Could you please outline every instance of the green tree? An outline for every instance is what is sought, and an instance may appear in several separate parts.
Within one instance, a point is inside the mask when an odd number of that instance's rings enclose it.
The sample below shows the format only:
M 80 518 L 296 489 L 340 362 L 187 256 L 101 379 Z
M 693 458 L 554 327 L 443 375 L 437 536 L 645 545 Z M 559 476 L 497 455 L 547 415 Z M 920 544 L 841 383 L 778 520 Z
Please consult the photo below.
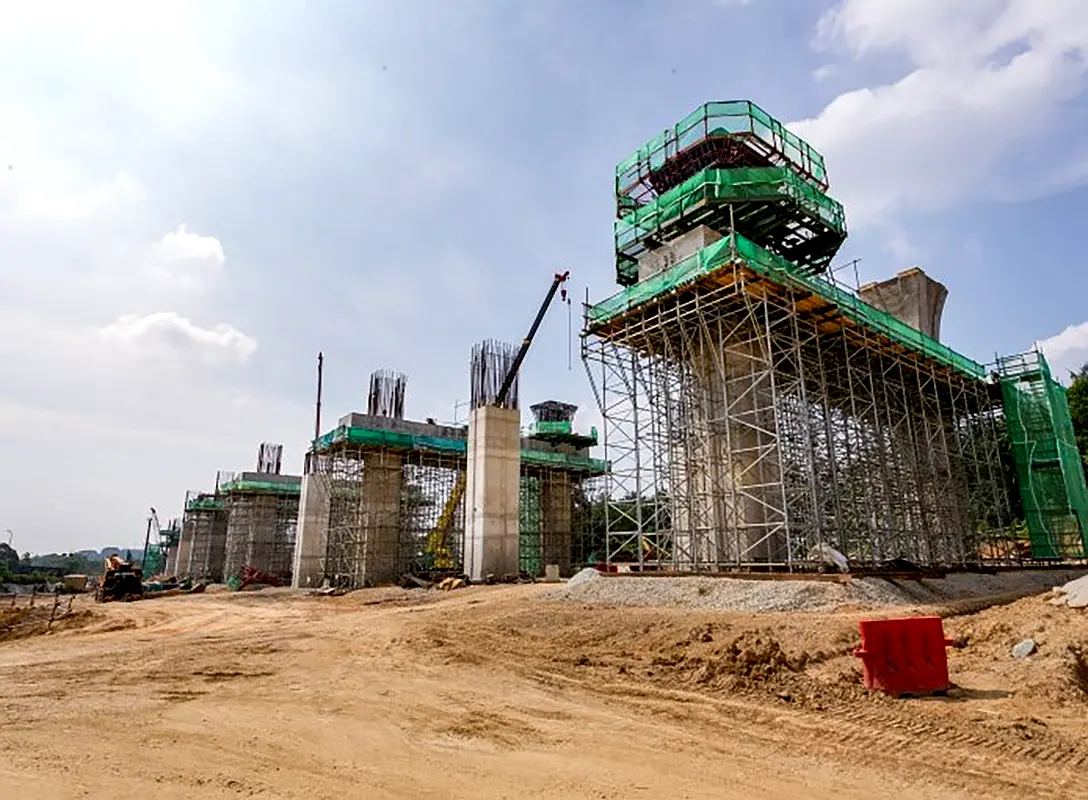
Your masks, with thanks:
M 6 543 L 0 543 L 0 574 L 11 574 L 18 568 L 20 560 L 18 553 Z
M 1083 464 L 1088 470 L 1088 363 L 1079 370 L 1071 375 L 1071 383 L 1067 390 L 1067 398 L 1077 443 Z

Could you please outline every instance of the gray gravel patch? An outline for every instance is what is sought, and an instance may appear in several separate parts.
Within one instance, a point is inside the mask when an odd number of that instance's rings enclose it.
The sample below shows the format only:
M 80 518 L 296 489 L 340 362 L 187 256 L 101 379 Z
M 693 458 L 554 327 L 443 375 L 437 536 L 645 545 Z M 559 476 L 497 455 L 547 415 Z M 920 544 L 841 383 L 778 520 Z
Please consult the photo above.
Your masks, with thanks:
M 749 580 L 728 578 L 591 576 L 585 570 L 554 594 L 554 598 L 583 603 L 628 606 L 660 606 L 710 610 L 763 612 L 832 611 L 844 606 L 907 606 L 1014 593 L 1032 594 L 1048 590 L 1067 581 L 1077 573 L 1038 571 L 1009 572 L 992 575 L 957 573 L 943 579 L 911 580 L 891 580 L 871 577 L 855 579 L 847 583 L 799 580 Z

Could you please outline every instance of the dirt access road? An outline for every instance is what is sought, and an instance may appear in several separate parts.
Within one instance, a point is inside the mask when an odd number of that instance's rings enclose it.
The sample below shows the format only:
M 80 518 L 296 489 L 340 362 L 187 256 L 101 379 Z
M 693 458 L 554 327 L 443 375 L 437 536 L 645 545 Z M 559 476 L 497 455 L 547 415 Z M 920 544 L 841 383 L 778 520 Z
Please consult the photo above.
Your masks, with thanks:
M 37 798 L 417 798 L 657 798 L 1088 797 L 1088 704 L 1065 655 L 1039 662 L 1038 687 L 1006 662 L 1005 640 L 1053 612 L 1045 640 L 1057 650 L 1084 634 L 1083 617 L 1031 598 L 945 623 L 965 646 L 953 652 L 953 673 L 963 688 L 947 699 L 893 701 L 868 695 L 857 685 L 856 664 L 848 654 L 860 612 L 830 615 L 700 613 L 680 610 L 591 607 L 548 599 L 551 587 L 476 587 L 447 594 L 374 589 L 332 599 L 282 591 L 178 597 L 132 604 L 84 605 L 85 613 L 48 634 L 0 642 L 0 797 Z

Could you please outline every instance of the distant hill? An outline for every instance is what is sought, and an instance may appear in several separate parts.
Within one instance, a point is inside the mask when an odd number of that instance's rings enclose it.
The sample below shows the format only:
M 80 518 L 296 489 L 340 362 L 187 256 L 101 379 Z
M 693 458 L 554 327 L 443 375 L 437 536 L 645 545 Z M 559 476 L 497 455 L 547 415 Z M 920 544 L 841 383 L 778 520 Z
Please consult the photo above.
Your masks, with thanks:
M 96 574 L 102 572 L 104 559 L 112 555 L 118 555 L 123 558 L 130 552 L 133 559 L 139 560 L 142 554 L 142 545 L 137 547 L 123 548 L 111 546 L 96 550 L 88 549 L 64 553 L 35 554 L 21 560 L 21 567 L 40 568 L 55 570 L 61 570 L 71 573 L 87 573 Z

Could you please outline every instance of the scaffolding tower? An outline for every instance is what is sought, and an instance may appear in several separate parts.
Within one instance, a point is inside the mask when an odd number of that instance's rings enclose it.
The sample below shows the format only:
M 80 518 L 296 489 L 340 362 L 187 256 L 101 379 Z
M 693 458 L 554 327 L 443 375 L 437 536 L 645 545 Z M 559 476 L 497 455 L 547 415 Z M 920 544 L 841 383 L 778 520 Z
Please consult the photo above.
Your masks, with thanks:
M 182 539 L 188 541 L 185 550 L 186 562 L 177 566 L 177 573 L 202 582 L 221 583 L 224 579 L 227 531 L 227 515 L 223 498 L 214 493 L 200 492 L 188 492 L 185 499 L 182 529 Z
M 1065 390 L 1052 376 L 1046 360 L 1040 351 L 998 358 L 996 367 L 1000 382 L 1009 439 L 1016 465 L 1021 497 L 1029 533 L 1032 556 L 1037 559 L 1085 558 L 1088 553 L 1088 490 L 1073 427 Z
M 291 580 L 299 507 L 301 477 L 258 472 L 224 473 L 219 489 L 227 517 L 223 574 L 224 579 L 240 578 L 247 567 L 262 573 L 280 583 L 289 584 Z
M 405 573 L 462 573 L 463 567 L 467 439 L 465 428 L 365 414 L 349 414 L 313 444 L 308 481 L 319 481 L 328 507 L 317 512 L 327 519 L 322 575 L 334 586 L 356 588 L 398 580 Z M 534 428 L 522 440 L 520 545 L 522 571 L 542 576 L 546 564 L 557 564 L 566 575 L 596 551 L 589 544 L 589 495 L 594 480 L 608 470 L 605 462 L 588 456 L 589 439 L 568 431 L 568 442 L 534 438 Z
M 451 454 L 365 442 L 358 435 L 345 437 L 321 450 L 314 463 L 316 472 L 328 485 L 328 534 L 324 574 L 333 586 L 354 588 L 396 581 L 403 573 L 453 570 L 460 565 L 463 536 L 464 462 Z
M 751 102 L 708 103 L 617 166 L 616 267 L 623 292 L 585 310 L 582 353 L 604 421 L 605 456 L 611 463 L 606 494 L 606 561 L 632 563 L 643 569 L 813 568 L 825 559 L 828 545 L 846 555 L 854 565 L 881 565 L 895 558 L 933 567 L 1017 558 L 1000 458 L 1001 397 L 983 367 L 862 300 L 824 274 L 847 232 L 841 206 L 830 198 L 823 159 Z

